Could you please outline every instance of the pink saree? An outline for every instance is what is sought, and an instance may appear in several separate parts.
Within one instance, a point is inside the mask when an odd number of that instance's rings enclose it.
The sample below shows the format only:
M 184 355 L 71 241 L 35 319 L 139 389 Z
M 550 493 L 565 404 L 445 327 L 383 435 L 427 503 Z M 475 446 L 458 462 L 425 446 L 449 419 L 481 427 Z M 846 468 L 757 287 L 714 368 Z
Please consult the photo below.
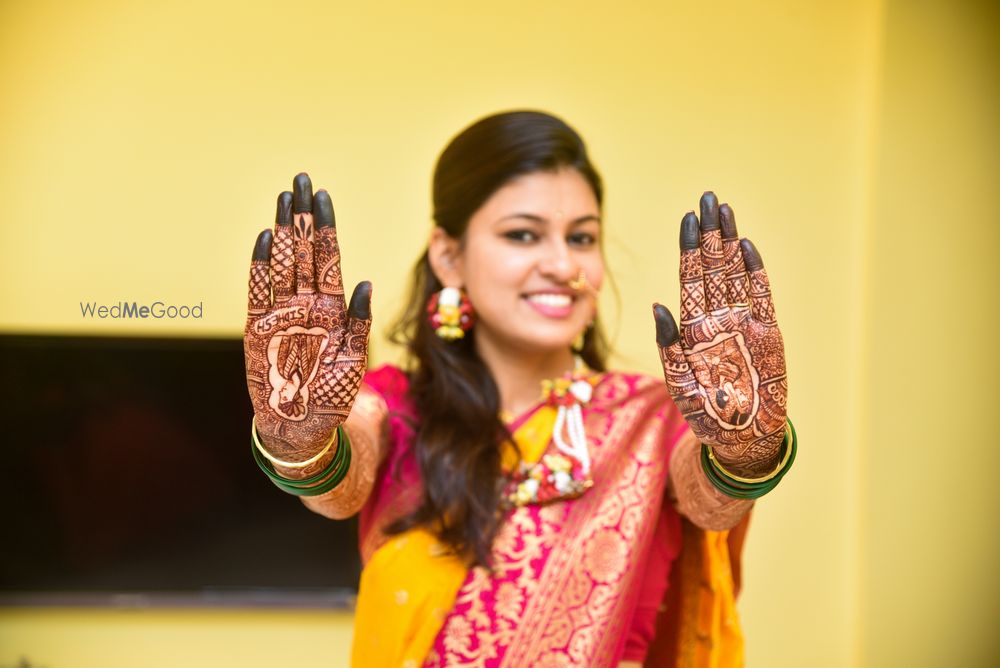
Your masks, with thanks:
M 692 436 L 661 379 L 612 372 L 601 375 L 582 414 L 592 459 L 593 487 L 579 498 L 542 505 L 528 505 L 510 509 L 494 544 L 492 572 L 480 567 L 451 572 L 456 592 L 446 594 L 451 607 L 435 607 L 431 630 L 422 629 L 430 646 L 420 655 L 424 668 L 443 666 L 616 666 L 622 660 L 643 660 L 652 642 L 660 665 L 676 665 L 688 640 L 660 613 L 672 562 L 681 550 L 683 534 L 688 543 L 698 543 L 703 533 L 681 521 L 672 503 L 664 500 L 669 457 L 679 442 Z M 385 399 L 389 410 L 389 453 L 361 516 L 360 543 L 365 566 L 388 540 L 380 528 L 417 504 L 421 497 L 419 472 L 412 448 L 416 416 L 406 396 L 406 378 L 397 368 L 383 367 L 366 375 L 366 384 Z M 696 617 L 687 635 L 704 635 L 703 611 L 677 601 Z M 366 617 L 392 606 L 369 598 L 364 603 Z M 367 595 L 364 574 L 358 612 Z M 513 422 L 512 431 L 528 416 Z M 418 666 L 411 657 L 403 665 Z M 672 595 L 684 590 L 678 583 Z M 719 606 L 709 601 L 709 611 Z

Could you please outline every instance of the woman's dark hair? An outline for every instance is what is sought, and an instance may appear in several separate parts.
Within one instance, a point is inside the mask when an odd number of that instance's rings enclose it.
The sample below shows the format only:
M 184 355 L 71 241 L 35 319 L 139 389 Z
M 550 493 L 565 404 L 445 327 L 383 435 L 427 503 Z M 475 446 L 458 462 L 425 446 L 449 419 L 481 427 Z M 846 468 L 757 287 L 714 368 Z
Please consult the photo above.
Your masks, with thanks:
M 499 392 L 490 371 L 475 351 L 475 326 L 462 339 L 448 342 L 438 337 L 429 324 L 425 309 L 430 296 L 444 287 L 433 273 L 426 250 L 414 267 L 411 289 L 403 314 L 390 332 L 389 340 L 405 346 L 409 355 L 410 390 L 419 418 L 415 448 L 424 484 L 423 502 L 415 511 L 396 520 L 386 530 L 396 534 L 418 525 L 427 527 L 444 543 L 471 562 L 489 566 L 492 542 L 499 525 L 499 507 L 502 485 L 499 445 L 511 436 L 498 415 L 500 408 Z M 494 192 L 514 178 L 529 173 L 570 168 L 577 170 L 589 183 L 600 206 L 603 194 L 601 179 L 588 157 L 583 140 L 567 123 L 551 115 L 534 111 L 515 111 L 488 116 L 471 125 L 453 138 L 438 159 L 433 178 L 433 221 L 454 239 L 462 239 L 471 217 Z M 608 344 L 597 321 L 585 334 L 581 357 L 594 370 L 604 371 Z

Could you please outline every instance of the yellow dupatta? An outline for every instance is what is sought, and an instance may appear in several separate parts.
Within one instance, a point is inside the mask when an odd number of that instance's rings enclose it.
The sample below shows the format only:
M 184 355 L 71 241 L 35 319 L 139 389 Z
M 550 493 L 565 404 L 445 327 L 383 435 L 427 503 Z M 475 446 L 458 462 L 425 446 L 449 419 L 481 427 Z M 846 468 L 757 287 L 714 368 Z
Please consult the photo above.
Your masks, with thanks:
M 744 666 L 744 641 L 735 605 L 738 589 L 739 557 L 748 517 L 730 531 L 705 531 L 682 518 L 683 546 L 673 565 L 664 603 L 658 616 L 656 634 L 646 659 L 646 666 L 678 668 L 738 668 Z

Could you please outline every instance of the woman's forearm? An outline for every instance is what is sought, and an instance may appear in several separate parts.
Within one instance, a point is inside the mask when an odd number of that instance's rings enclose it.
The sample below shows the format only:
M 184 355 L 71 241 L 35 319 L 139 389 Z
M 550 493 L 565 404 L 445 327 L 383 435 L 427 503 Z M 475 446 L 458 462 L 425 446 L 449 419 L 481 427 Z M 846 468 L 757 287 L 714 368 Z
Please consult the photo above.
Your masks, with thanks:
M 343 482 L 326 494 L 313 497 L 301 497 L 304 504 L 311 510 L 331 519 L 345 519 L 359 512 L 373 489 L 377 469 L 385 453 L 384 430 L 387 413 L 385 401 L 376 393 L 363 386 L 356 399 L 344 427 L 351 442 L 352 456 L 351 465 Z
M 703 529 L 717 531 L 728 529 L 736 525 L 752 507 L 754 501 L 737 499 L 725 495 L 714 486 L 705 475 L 701 463 L 701 446 L 692 432 L 688 431 L 678 445 L 672 457 L 669 470 L 670 490 L 676 500 L 678 510 L 697 526 Z
M 385 451 L 383 431 L 387 414 L 387 408 L 381 396 L 363 385 L 351 409 L 349 416 L 343 426 L 351 442 L 351 463 L 345 478 L 333 489 L 321 495 L 300 497 L 303 503 L 311 510 L 331 519 L 344 519 L 358 513 L 372 491 L 377 470 Z M 279 474 L 290 479 L 303 479 L 317 474 L 329 465 L 338 450 L 334 448 L 321 459 L 308 467 L 295 469 L 274 465 Z

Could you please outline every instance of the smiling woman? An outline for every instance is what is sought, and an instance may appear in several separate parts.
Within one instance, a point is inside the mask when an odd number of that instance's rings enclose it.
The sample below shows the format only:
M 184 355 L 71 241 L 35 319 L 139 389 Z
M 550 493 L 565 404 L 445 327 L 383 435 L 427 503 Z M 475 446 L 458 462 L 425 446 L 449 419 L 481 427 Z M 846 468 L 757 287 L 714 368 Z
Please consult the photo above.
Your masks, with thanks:
M 332 201 L 303 174 L 295 177 L 293 192 L 279 195 L 276 229 L 261 232 L 254 251 L 245 339 L 248 385 L 255 409 L 257 461 L 275 484 L 327 518 L 345 518 L 360 512 L 362 571 L 351 660 L 355 666 L 503 666 L 742 665 L 742 639 L 734 607 L 741 541 L 752 502 L 774 487 L 795 458 L 794 430 L 786 425 L 784 357 L 766 274 L 755 247 L 737 235 L 733 210 L 705 192 L 700 218 L 691 211 L 681 222 L 681 328 L 662 305 L 654 309 L 658 350 L 666 379 L 608 371 L 596 300 L 606 275 L 601 247 L 603 184 L 577 132 L 549 113 L 520 111 L 485 117 L 453 138 L 440 157 L 434 174 L 434 229 L 414 271 L 408 307 L 391 334 L 410 354 L 407 368 L 366 369 L 371 286 L 362 282 L 346 306 Z

